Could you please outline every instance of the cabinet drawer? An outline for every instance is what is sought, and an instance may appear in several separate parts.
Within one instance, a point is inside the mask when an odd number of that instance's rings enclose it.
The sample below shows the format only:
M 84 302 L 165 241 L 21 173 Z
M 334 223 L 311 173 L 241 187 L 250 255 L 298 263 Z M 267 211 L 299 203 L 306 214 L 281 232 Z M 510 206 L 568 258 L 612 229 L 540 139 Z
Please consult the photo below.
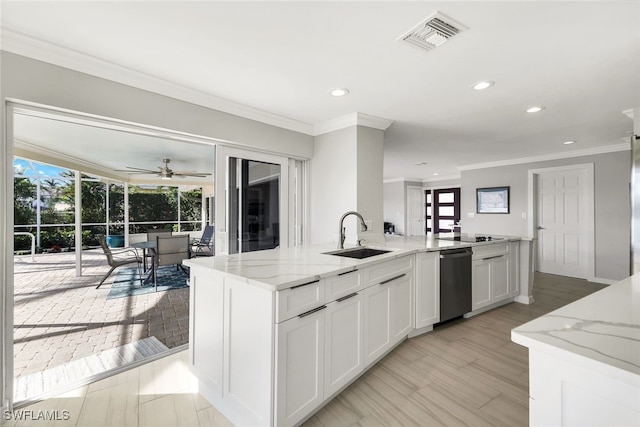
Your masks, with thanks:
M 278 323 L 313 309 L 323 304 L 325 300 L 324 291 L 324 280 L 316 280 L 277 292 L 276 299 L 276 322 Z
M 403 257 L 392 260 L 369 267 L 363 270 L 363 277 L 364 287 L 366 287 L 377 284 L 394 277 L 414 268 L 414 256 L 403 256 Z
M 473 252 L 472 259 L 483 259 L 495 256 L 498 256 L 509 253 L 509 245 L 506 241 L 505 243 L 494 244 L 478 246 L 473 247 L 472 250 Z
M 324 279 L 325 297 L 325 301 L 328 303 L 334 301 L 339 298 L 361 290 L 363 288 L 360 271 L 355 270 L 353 271 L 330 277 Z

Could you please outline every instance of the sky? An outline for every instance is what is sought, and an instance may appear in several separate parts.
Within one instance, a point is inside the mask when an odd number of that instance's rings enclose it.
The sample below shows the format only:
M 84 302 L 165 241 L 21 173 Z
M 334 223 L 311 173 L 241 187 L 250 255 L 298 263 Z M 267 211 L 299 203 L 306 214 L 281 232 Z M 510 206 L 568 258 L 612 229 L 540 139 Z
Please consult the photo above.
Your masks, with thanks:
M 43 179 L 61 178 L 61 173 L 69 170 L 57 167 L 22 159 L 16 157 L 13 164 L 14 168 L 14 174 L 28 177 L 33 179 L 39 176 Z M 68 181 L 68 178 L 64 179 Z

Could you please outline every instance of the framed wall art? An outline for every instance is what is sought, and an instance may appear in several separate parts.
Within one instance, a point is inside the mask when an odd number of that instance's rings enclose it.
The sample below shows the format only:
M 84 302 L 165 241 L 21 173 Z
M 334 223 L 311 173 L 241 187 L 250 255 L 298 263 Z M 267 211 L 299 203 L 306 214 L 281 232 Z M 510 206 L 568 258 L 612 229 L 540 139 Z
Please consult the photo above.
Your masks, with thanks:
M 476 188 L 477 209 L 477 213 L 509 214 L 509 193 L 510 187 L 504 187 Z

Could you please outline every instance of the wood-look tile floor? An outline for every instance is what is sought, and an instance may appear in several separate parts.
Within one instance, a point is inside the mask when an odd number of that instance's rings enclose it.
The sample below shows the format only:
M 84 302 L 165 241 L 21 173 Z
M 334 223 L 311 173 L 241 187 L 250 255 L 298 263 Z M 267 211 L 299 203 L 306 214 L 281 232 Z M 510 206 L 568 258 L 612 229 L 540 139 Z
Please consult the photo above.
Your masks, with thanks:
M 510 341 L 510 332 L 513 328 L 598 290 L 604 285 L 552 275 L 536 274 L 534 286 L 535 303 L 531 305 L 513 303 L 465 320 L 459 319 L 437 327 L 433 332 L 405 341 L 306 422 L 306 427 L 325 426 L 528 426 L 528 350 Z M 68 411 L 69 419 L 49 422 L 37 421 L 36 426 L 130 426 L 134 427 L 153 426 L 229 426 L 229 422 L 197 393 L 197 382 L 187 367 L 187 355 L 184 351 L 53 398 L 19 409 L 23 411 Z M 12 421 L 7 426 L 34 426 L 34 421 Z

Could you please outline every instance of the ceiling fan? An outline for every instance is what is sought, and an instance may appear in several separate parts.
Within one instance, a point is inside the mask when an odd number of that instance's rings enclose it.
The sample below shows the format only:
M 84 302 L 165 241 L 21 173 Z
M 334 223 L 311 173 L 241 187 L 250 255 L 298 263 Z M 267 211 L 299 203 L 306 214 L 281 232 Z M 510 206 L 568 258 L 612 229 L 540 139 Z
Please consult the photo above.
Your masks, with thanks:
M 182 178 L 187 177 L 206 177 L 211 175 L 211 173 L 191 172 L 177 172 L 169 168 L 170 158 L 163 158 L 162 161 L 164 164 L 164 166 L 158 166 L 158 171 L 134 167 L 127 166 L 128 169 L 124 170 L 118 170 L 118 172 L 124 172 L 130 174 L 153 174 L 158 176 L 163 179 L 169 180 L 173 178 L 174 176 Z

